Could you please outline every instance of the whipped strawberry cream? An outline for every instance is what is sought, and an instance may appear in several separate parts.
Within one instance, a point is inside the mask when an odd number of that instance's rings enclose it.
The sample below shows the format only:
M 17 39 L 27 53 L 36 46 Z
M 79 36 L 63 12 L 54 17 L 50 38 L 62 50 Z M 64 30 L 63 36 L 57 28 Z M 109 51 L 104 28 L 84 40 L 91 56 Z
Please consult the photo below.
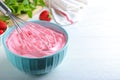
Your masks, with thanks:
M 66 43 L 66 39 L 64 35 L 61 33 L 56 31 L 42 26 L 38 24 L 32 23 L 30 23 L 28 24 L 23 27 L 22 26 L 22 31 L 19 30 L 19 35 L 17 31 L 18 30 L 14 30 L 7 39 L 6 42 L 9 49 L 16 54 L 27 57 L 41 57 L 53 54 L 57 51 L 61 49 L 65 44 Z

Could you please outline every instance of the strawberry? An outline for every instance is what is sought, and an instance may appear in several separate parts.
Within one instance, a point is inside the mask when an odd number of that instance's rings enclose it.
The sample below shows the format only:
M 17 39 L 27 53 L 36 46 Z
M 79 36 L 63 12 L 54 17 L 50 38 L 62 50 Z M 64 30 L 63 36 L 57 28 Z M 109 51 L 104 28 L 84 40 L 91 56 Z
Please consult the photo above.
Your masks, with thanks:
M 0 35 L 6 30 L 7 26 L 7 24 L 3 21 L 0 20 Z
M 39 16 L 39 20 L 41 20 L 50 21 L 51 19 L 51 17 L 49 11 L 45 10 L 41 12 Z
M 5 22 L 0 20 L 0 29 L 6 29 L 7 28 L 7 24 Z
M 0 29 L 0 36 L 3 32 L 4 34 L 4 31 Z

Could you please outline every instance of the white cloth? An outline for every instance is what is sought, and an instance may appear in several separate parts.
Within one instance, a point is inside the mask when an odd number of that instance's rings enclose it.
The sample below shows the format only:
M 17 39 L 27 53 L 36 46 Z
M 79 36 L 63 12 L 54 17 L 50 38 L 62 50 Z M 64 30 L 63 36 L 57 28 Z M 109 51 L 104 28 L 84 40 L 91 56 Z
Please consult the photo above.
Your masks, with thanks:
M 52 12 L 53 18 L 55 21 L 56 22 L 59 24 L 63 25 L 72 24 L 80 20 L 78 19 L 81 17 L 79 17 L 81 13 L 81 9 L 83 9 L 86 4 L 86 0 L 45 0 L 48 6 L 48 7 L 51 11 Z

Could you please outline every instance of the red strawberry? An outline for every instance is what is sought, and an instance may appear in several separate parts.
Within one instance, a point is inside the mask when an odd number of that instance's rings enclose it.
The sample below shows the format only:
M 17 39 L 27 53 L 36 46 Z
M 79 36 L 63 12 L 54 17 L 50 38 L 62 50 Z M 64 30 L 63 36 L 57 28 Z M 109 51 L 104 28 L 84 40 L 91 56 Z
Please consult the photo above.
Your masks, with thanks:
M 41 13 L 39 16 L 40 21 L 41 20 L 50 21 L 51 19 L 49 11 L 45 10 L 42 12 Z
M 6 30 L 7 26 L 7 24 L 3 21 L 0 20 L 0 35 Z
M 0 29 L 0 36 L 4 31 Z
M 5 22 L 0 20 L 0 29 L 6 29 L 7 28 L 7 24 Z

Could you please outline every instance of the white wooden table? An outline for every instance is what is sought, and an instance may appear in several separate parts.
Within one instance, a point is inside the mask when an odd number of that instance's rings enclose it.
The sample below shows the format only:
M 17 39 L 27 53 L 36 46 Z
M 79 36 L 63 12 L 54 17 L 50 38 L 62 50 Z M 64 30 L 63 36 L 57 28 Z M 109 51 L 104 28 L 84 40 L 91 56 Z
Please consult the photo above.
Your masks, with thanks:
M 66 28 L 68 32 L 70 37 L 70 42 L 67 54 L 64 60 L 55 70 L 50 73 L 46 75 L 38 76 L 33 76 L 25 74 L 21 72 L 12 66 L 10 62 L 8 61 L 4 52 L 3 48 L 0 48 L 0 80 L 120 80 L 120 10 L 120 5 L 119 0 L 88 0 L 88 5 L 85 11 L 81 21 L 77 24 L 65 27 L 65 30 Z

